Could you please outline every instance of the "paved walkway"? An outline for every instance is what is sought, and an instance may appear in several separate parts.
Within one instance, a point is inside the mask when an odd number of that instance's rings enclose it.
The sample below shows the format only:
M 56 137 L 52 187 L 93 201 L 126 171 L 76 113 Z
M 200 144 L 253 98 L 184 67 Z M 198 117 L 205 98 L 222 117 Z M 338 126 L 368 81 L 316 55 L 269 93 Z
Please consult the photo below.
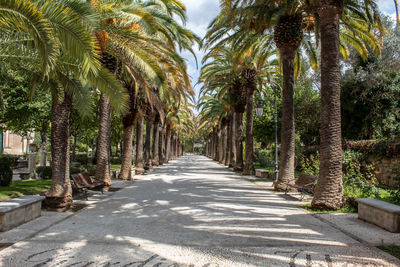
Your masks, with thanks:
M 18 242 L 0 252 L 1 266 L 38 266 L 114 266 L 118 267 L 139 266 L 151 267 L 174 266 L 353 266 L 400 266 L 399 261 L 375 248 L 366 246 L 327 224 L 312 216 L 281 195 L 266 190 L 210 160 L 201 156 L 185 156 L 157 169 L 154 173 L 140 177 L 140 180 L 115 193 L 111 197 L 84 209 L 24 241 Z

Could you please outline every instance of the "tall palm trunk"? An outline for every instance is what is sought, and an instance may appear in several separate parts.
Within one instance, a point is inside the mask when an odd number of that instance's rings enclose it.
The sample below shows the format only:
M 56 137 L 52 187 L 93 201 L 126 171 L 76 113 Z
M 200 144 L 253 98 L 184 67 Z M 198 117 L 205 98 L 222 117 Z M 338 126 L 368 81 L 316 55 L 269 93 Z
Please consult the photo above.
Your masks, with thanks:
M 103 191 L 108 191 L 108 189 L 111 185 L 110 170 L 110 157 L 109 153 L 110 141 L 111 117 L 111 107 L 109 99 L 101 92 L 100 101 L 100 118 L 98 134 L 97 142 L 96 157 L 96 161 L 97 163 L 96 168 L 95 179 L 99 182 L 104 183 Z
M 302 15 L 284 15 L 280 17 L 278 22 L 274 29 L 274 40 L 279 50 L 282 67 L 283 75 L 282 102 L 282 115 L 280 165 L 280 170 L 278 180 L 275 184 L 275 190 L 284 190 L 287 188 L 287 184 L 295 184 L 295 178 L 294 168 L 295 158 L 295 135 L 294 112 L 293 94 L 294 92 L 294 59 L 303 37 L 302 30 Z
M 224 127 L 226 127 L 222 124 L 220 127 L 218 134 L 218 138 L 219 144 L 218 148 L 219 150 L 218 158 L 218 162 L 223 163 L 223 156 L 225 155 L 224 150 Z
M 168 162 L 171 158 L 171 132 L 170 125 L 167 125 L 166 132 L 166 136 L 165 138 L 166 142 L 165 147 L 165 161 Z
M 135 121 L 131 116 L 127 116 L 129 117 L 124 117 L 123 122 L 123 138 L 122 143 L 123 141 L 122 151 L 121 170 L 119 175 L 119 179 L 125 180 L 129 180 L 133 179 L 132 174 L 132 169 L 133 147 L 133 137 Z
M 231 130 L 232 124 L 232 115 L 230 115 L 228 121 L 227 120 L 226 133 L 226 141 L 225 139 L 226 146 L 225 153 L 224 164 L 225 166 L 229 166 L 231 157 L 230 155 L 232 148 L 232 141 L 231 143 L 232 135 L 232 128 Z
M 111 107 L 110 102 L 107 96 L 101 93 L 99 104 L 100 108 L 100 118 L 97 141 L 96 156 L 96 169 L 95 178 L 98 182 L 102 182 L 104 184 L 103 191 L 108 191 L 108 189 L 111 185 L 110 168 L 110 141 L 111 119 L 111 114 L 112 110 Z M 105 52 L 101 52 L 101 59 L 102 65 L 110 71 L 110 72 L 115 73 L 117 66 L 117 62 L 116 58 Z
M 69 208 L 72 204 L 72 192 L 69 174 L 69 153 L 70 137 L 69 126 L 70 114 L 72 103 L 72 97 L 66 92 L 64 92 L 64 98 L 62 102 L 59 102 L 56 96 L 53 96 L 52 105 L 52 121 L 51 134 L 52 178 L 51 188 L 45 194 L 46 198 L 44 202 L 44 205 L 49 208 L 61 211 Z
M 165 161 L 165 130 L 166 132 L 165 125 L 160 132 L 159 130 L 159 165 L 163 165 Z
M 143 133 L 144 119 L 142 115 L 139 115 L 137 122 L 136 141 L 136 151 L 135 170 L 135 174 L 139 175 L 144 173 L 143 156 Z
M 151 144 L 153 136 L 153 125 L 154 117 L 146 122 L 146 131 L 145 150 L 144 154 L 145 162 L 145 170 L 150 171 L 152 171 L 153 170 L 151 154 Z
M 159 135 L 159 120 L 156 119 L 153 125 L 153 129 L 154 133 L 153 132 L 154 137 L 153 144 L 153 155 L 152 162 L 153 166 L 158 166 L 159 164 Z
M 236 136 L 235 140 L 236 144 L 235 143 L 236 150 L 234 170 L 237 171 L 242 171 L 243 169 L 243 146 L 242 127 L 243 113 L 236 112 L 235 117 L 235 124 L 236 122 L 235 128 L 236 132 Z
M 232 117 L 230 125 L 231 125 L 230 129 L 230 133 L 231 139 L 229 139 L 230 143 L 231 151 L 230 149 L 230 154 L 229 167 L 233 168 L 235 166 L 236 152 L 236 113 L 232 111 Z
M 243 174 L 248 175 L 253 175 L 255 170 L 254 171 L 253 155 L 254 157 L 253 144 L 253 107 L 254 103 L 253 98 L 253 92 L 248 92 L 246 99 L 246 137 L 245 158 L 245 162 L 244 167 Z
M 320 168 L 318 182 L 312 203 L 312 207 L 324 209 L 339 209 L 343 204 L 342 181 L 342 157 L 341 134 L 341 118 L 340 95 L 340 60 L 339 19 L 344 5 L 343 1 L 335 1 L 336 6 L 324 4 L 324 1 L 320 1 L 320 8 L 317 10 L 320 16 L 321 32 L 321 111 L 320 146 Z
M 121 161 L 121 170 L 119 175 L 119 179 L 125 180 L 129 180 L 133 179 L 132 174 L 132 169 L 133 147 L 133 142 L 134 127 L 136 123 L 137 117 L 137 109 L 136 105 L 137 99 L 137 90 L 135 90 L 135 83 L 129 84 L 128 83 L 124 86 L 129 94 L 129 112 L 123 116 L 122 120 L 123 128 L 122 150 Z

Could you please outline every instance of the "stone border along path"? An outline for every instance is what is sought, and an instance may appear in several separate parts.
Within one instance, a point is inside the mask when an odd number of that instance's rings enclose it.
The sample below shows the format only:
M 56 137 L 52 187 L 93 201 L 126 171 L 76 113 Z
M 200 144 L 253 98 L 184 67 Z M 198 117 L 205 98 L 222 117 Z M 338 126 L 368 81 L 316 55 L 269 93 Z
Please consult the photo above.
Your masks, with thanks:
M 147 267 L 180 266 L 361 266 L 400 266 L 400 261 L 378 249 L 363 244 L 298 207 L 296 202 L 278 193 L 266 190 L 214 162 L 206 157 L 198 156 L 185 156 L 157 169 L 149 175 L 140 176 L 140 180 L 116 192 L 100 202 L 95 203 L 33 236 L 0 251 L 0 266 L 14 267 L 32 266 L 72 266 L 76 267 L 91 266 L 114 266 L 118 267 L 139 266 Z

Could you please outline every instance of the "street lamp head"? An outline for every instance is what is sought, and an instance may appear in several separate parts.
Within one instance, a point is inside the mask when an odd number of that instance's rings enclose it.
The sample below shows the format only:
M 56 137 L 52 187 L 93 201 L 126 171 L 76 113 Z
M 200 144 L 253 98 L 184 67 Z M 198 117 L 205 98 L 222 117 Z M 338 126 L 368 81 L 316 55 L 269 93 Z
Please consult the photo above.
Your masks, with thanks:
M 262 102 L 258 102 L 258 103 L 255 109 L 256 113 L 257 116 L 260 117 L 263 115 L 263 110 L 264 108 L 262 104 L 260 103 Z

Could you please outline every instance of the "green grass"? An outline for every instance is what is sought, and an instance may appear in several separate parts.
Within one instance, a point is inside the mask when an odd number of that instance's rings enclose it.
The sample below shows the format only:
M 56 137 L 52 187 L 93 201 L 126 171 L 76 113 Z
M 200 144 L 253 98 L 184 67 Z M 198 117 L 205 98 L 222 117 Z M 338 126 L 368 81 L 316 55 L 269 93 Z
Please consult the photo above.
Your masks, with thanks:
M 111 164 L 111 168 L 110 166 L 111 171 L 115 171 L 120 170 L 121 166 L 121 164 Z
M 11 185 L 8 187 L 4 186 L 0 186 L 0 201 L 3 201 L 8 199 L 25 195 L 32 195 L 39 194 L 43 193 L 49 189 L 51 184 L 51 180 L 26 180 L 22 181 L 13 181 Z
M 400 246 L 390 245 L 392 246 L 378 246 L 378 248 L 390 254 L 395 257 L 399 258 L 400 260 Z
M 301 207 L 313 213 L 354 213 L 358 211 L 353 207 L 349 206 L 346 206 L 338 210 L 325 210 L 313 209 L 311 206 L 311 204 L 303 204 L 305 205 L 301 205 Z

